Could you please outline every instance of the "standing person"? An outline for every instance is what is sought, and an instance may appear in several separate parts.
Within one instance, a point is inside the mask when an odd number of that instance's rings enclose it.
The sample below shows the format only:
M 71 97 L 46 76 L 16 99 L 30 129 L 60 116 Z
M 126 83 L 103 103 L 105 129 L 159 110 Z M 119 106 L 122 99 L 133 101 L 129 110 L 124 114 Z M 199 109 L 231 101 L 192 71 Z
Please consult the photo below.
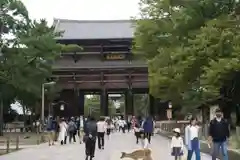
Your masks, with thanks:
M 151 142 L 151 138 L 153 131 L 154 123 L 152 118 L 151 117 L 147 117 L 145 121 L 143 123 L 143 127 L 145 136 L 148 140 L 149 145 Z
M 95 154 L 96 137 L 97 135 L 97 125 L 94 117 L 89 117 L 88 121 L 87 119 L 85 126 L 84 127 L 85 138 L 84 136 L 85 148 L 85 152 L 86 156 L 85 160 L 88 160 L 90 157 L 90 160 L 92 160 Z
M 76 139 L 75 134 L 77 130 L 77 127 L 74 121 L 74 117 L 71 117 L 70 122 L 69 120 L 68 127 L 69 138 L 69 142 L 70 144 L 73 138 L 74 143 L 75 141 L 76 143 Z
M 110 118 L 106 120 L 106 122 L 107 128 L 106 126 L 107 130 L 106 128 L 106 133 L 109 140 L 110 132 L 111 134 L 112 122 Z
M 58 140 L 60 141 L 61 145 L 65 144 L 65 138 L 67 134 L 67 125 L 64 118 L 62 118 L 60 122 L 59 127 L 60 127 Z
M 227 121 L 223 118 L 223 114 L 221 110 L 219 109 L 218 108 L 215 112 L 216 116 L 213 120 L 211 120 L 209 128 L 209 139 L 211 142 L 213 150 L 212 155 L 212 160 L 216 160 L 219 153 L 220 147 L 223 156 L 223 160 L 228 160 L 227 143 L 227 141 L 230 135 L 229 125 Z
M 98 144 L 98 148 L 100 149 L 104 149 L 104 137 L 106 130 L 106 123 L 104 117 L 101 117 L 99 121 L 97 123 L 97 130 Z
M 48 119 L 47 123 L 47 127 L 48 137 L 49 146 L 54 145 L 55 132 L 56 126 L 56 122 L 51 115 Z
M 122 130 L 123 133 L 125 133 L 126 122 L 123 117 L 122 118 L 118 120 L 119 130 L 120 132 Z
M 80 140 L 80 144 L 81 144 L 83 140 L 84 130 L 84 124 L 85 124 L 83 116 L 80 116 L 79 123 L 79 129 L 78 133 L 79 131 L 78 135 Z
M 134 132 L 136 139 L 136 144 L 140 143 L 139 142 L 140 134 L 140 125 L 136 123 L 134 127 Z
M 131 126 L 131 120 L 129 116 L 127 119 L 127 128 L 128 132 L 130 132 Z
M 193 152 L 195 152 L 196 158 L 196 160 L 200 160 L 201 159 L 200 156 L 200 150 L 199 133 L 199 126 L 195 123 L 197 122 L 196 118 L 191 118 L 190 122 L 190 126 L 189 124 L 185 129 L 186 131 L 185 135 L 185 139 L 188 150 L 187 160 L 191 160 L 192 158 Z
M 184 145 L 182 137 L 180 135 L 180 130 L 179 128 L 175 128 L 174 131 L 174 136 L 172 137 L 171 144 L 171 148 L 172 154 L 171 152 L 172 156 L 176 157 L 175 158 L 175 160 L 181 160 L 181 158 L 183 155 L 183 153 Z

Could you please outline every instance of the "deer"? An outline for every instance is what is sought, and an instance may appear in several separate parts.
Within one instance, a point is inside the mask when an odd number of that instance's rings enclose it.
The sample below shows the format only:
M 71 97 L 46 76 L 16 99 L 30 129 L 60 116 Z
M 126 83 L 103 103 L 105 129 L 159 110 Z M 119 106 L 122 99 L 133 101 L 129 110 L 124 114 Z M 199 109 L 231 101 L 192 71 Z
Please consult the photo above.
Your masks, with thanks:
M 151 150 L 149 149 L 139 149 L 137 150 L 136 150 L 130 153 L 122 152 L 122 154 L 120 158 L 122 159 L 125 158 L 130 158 L 134 160 L 140 160 L 138 159 L 148 160 L 152 160 L 151 154 Z

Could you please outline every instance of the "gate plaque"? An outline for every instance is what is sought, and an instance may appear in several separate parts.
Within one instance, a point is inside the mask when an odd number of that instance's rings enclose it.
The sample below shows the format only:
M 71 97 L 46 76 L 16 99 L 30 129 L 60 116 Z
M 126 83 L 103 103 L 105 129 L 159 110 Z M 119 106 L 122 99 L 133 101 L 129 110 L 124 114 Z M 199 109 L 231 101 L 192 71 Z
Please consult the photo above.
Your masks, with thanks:
M 125 54 L 111 53 L 109 54 L 107 54 L 106 57 L 107 60 L 124 60 L 125 58 Z

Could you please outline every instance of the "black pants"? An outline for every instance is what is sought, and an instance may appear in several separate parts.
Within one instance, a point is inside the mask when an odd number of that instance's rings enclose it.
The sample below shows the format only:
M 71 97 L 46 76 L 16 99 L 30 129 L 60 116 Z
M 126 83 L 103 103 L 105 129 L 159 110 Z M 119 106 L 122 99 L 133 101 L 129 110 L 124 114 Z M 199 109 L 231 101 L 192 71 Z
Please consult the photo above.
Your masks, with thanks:
M 123 133 L 125 133 L 125 125 L 124 127 L 120 126 L 119 128 L 119 132 L 122 130 Z
M 137 145 L 139 143 L 140 133 L 141 132 L 135 132 L 136 141 Z
M 93 139 L 88 138 L 85 143 L 85 150 L 86 158 L 91 157 L 89 158 L 93 158 L 95 153 L 96 138 L 91 138 Z
M 70 131 L 69 134 L 69 142 L 70 144 L 73 138 L 74 143 L 75 141 L 76 143 L 76 139 L 75 134 L 76 136 L 75 131 Z
M 151 139 L 152 133 L 144 133 L 144 138 L 147 138 L 149 143 L 151 143 Z
M 106 133 L 102 132 L 98 132 L 98 148 L 101 149 L 102 149 L 103 146 L 104 148 L 104 134 Z
M 128 123 L 127 126 L 128 132 L 130 132 L 131 127 L 131 123 Z
M 64 140 L 64 144 L 68 143 L 67 142 L 67 136 L 65 136 Z

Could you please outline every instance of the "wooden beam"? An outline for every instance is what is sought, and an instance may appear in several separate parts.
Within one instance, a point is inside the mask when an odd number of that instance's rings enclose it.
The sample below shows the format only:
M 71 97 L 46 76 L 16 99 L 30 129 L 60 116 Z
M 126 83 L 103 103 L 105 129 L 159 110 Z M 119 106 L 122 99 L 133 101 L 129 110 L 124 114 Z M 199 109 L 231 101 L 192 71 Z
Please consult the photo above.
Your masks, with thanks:
M 128 80 L 105 80 L 102 82 L 107 83 L 128 83 Z M 98 81 L 66 81 L 69 83 L 101 83 L 101 80 L 96 80 Z M 148 82 L 148 80 L 133 80 L 132 83 L 137 82 Z
M 78 77 L 101 77 L 102 75 L 96 74 L 86 74 L 72 75 L 64 75 L 56 74 L 58 75 L 53 75 L 50 77 L 61 77 L 65 78 Z M 103 77 L 110 77 L 108 76 L 112 77 L 110 76 L 118 77 L 125 76 L 129 76 L 129 74 L 104 74 L 103 73 Z M 147 72 L 146 74 L 141 74 L 135 73 L 137 74 L 132 73 L 130 78 L 133 76 L 144 76 L 148 77 L 148 76 Z

